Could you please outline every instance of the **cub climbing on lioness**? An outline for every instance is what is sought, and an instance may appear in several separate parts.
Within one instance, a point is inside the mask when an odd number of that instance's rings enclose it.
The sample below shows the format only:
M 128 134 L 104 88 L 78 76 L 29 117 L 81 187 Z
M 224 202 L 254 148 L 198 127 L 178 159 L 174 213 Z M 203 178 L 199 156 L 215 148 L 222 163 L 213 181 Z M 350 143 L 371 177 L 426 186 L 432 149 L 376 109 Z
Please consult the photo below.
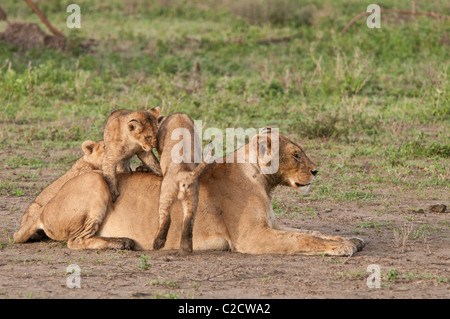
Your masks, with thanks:
M 150 170 L 161 176 L 161 170 L 158 161 L 152 152 L 152 148 L 156 147 L 158 126 L 157 120 L 160 115 L 160 108 L 156 107 L 147 111 L 116 110 L 111 113 L 105 125 L 104 133 L 105 153 L 102 164 L 103 176 L 109 187 L 112 200 L 114 203 L 120 195 L 117 186 L 116 172 L 118 167 L 125 171 L 129 171 L 129 162 L 133 155 L 137 155 Z
M 156 250 L 164 246 L 170 225 L 170 211 L 172 206 L 177 199 L 181 201 L 183 213 L 180 247 L 181 253 L 191 253 L 193 249 L 192 240 L 193 225 L 198 203 L 198 178 L 207 166 L 211 158 L 212 145 L 209 145 L 206 155 L 202 163 L 196 165 L 195 160 L 201 152 L 201 146 L 195 137 L 194 123 L 190 117 L 182 113 L 176 113 L 162 119 L 159 125 L 157 149 L 160 156 L 160 162 L 163 178 L 161 185 L 161 190 L 159 200 L 159 227 L 152 247 Z

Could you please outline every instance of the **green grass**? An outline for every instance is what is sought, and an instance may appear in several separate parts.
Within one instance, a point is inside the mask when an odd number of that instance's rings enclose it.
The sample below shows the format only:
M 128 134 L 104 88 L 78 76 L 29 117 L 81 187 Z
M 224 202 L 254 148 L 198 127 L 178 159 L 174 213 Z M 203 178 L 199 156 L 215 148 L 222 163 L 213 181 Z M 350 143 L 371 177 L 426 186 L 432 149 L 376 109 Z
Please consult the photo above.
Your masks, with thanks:
M 422 191 L 425 187 L 437 194 L 449 194 L 450 119 L 449 72 L 450 49 L 446 40 L 450 31 L 450 22 L 423 17 L 406 18 L 382 14 L 382 29 L 368 29 L 362 18 L 343 37 L 338 33 L 357 14 L 366 10 L 367 5 L 356 0 L 336 1 L 327 0 L 311 1 L 281 0 L 275 5 L 268 0 L 226 1 L 222 0 L 196 1 L 168 0 L 147 2 L 114 0 L 106 2 L 80 0 L 83 28 L 70 30 L 65 25 L 67 15 L 65 9 L 70 2 L 51 0 L 38 3 L 52 24 L 69 37 L 72 48 L 65 52 L 46 49 L 23 50 L 0 42 L 0 131 L 2 170 L 18 169 L 35 170 L 41 168 L 67 169 L 80 154 L 80 145 L 85 139 L 100 140 L 107 114 L 114 108 L 140 109 L 161 106 L 164 113 L 180 111 L 202 120 L 205 128 L 278 126 L 281 132 L 302 143 L 319 165 L 320 172 L 309 196 L 311 200 L 365 201 L 376 200 L 395 195 L 378 193 L 380 188 L 400 187 L 402 191 Z M 1 4 L 10 19 L 40 23 L 38 18 L 24 2 L 5 0 Z M 450 14 L 448 0 L 419 3 L 417 10 Z M 377 2 L 384 8 L 410 9 L 411 0 Z M 99 44 L 91 51 L 84 50 L 79 43 L 86 38 L 95 38 Z M 261 40 L 292 36 L 291 42 L 265 43 Z M 196 59 L 202 68 L 199 74 L 192 71 Z M 285 214 L 283 206 L 277 205 L 275 214 Z M 6 27 L 6 22 L 0 22 L 0 31 Z M 15 195 L 9 187 L 6 194 Z
M 142 255 L 139 257 L 140 259 L 138 263 L 138 267 L 141 269 L 146 270 L 153 266 L 148 262 L 148 259 L 151 258 L 147 255 Z

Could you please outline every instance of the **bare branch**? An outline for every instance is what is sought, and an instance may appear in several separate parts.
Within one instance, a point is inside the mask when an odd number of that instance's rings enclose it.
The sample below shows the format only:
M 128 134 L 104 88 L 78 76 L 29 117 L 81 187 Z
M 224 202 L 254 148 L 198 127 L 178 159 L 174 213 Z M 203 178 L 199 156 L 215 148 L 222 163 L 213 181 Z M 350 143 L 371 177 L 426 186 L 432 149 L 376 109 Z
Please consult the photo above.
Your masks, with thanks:
M 41 20 L 55 36 L 61 37 L 65 38 L 65 36 L 60 32 L 52 26 L 42 13 L 31 0 L 24 0 L 33 10 L 39 17 Z

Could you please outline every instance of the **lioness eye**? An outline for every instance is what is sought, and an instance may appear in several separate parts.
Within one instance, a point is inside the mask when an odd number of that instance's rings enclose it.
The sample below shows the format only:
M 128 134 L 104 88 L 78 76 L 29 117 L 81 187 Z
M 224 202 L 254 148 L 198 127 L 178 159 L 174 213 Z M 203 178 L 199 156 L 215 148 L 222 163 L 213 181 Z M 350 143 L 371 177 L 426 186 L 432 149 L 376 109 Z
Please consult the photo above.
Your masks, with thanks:
M 294 153 L 294 158 L 298 159 L 299 161 L 301 158 L 300 154 L 296 153 L 295 155 Z

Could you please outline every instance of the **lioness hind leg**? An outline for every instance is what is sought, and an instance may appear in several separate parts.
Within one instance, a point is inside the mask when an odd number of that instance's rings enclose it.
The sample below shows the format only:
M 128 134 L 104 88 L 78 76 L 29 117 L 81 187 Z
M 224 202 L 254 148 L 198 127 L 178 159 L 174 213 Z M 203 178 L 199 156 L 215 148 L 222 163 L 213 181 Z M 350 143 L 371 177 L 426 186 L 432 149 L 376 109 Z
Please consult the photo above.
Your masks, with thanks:
M 67 244 L 68 248 L 73 249 L 127 249 L 132 250 L 135 248 L 135 244 L 132 239 L 123 237 L 119 238 L 114 238 L 94 236 L 87 238 L 72 238 L 68 240 Z

